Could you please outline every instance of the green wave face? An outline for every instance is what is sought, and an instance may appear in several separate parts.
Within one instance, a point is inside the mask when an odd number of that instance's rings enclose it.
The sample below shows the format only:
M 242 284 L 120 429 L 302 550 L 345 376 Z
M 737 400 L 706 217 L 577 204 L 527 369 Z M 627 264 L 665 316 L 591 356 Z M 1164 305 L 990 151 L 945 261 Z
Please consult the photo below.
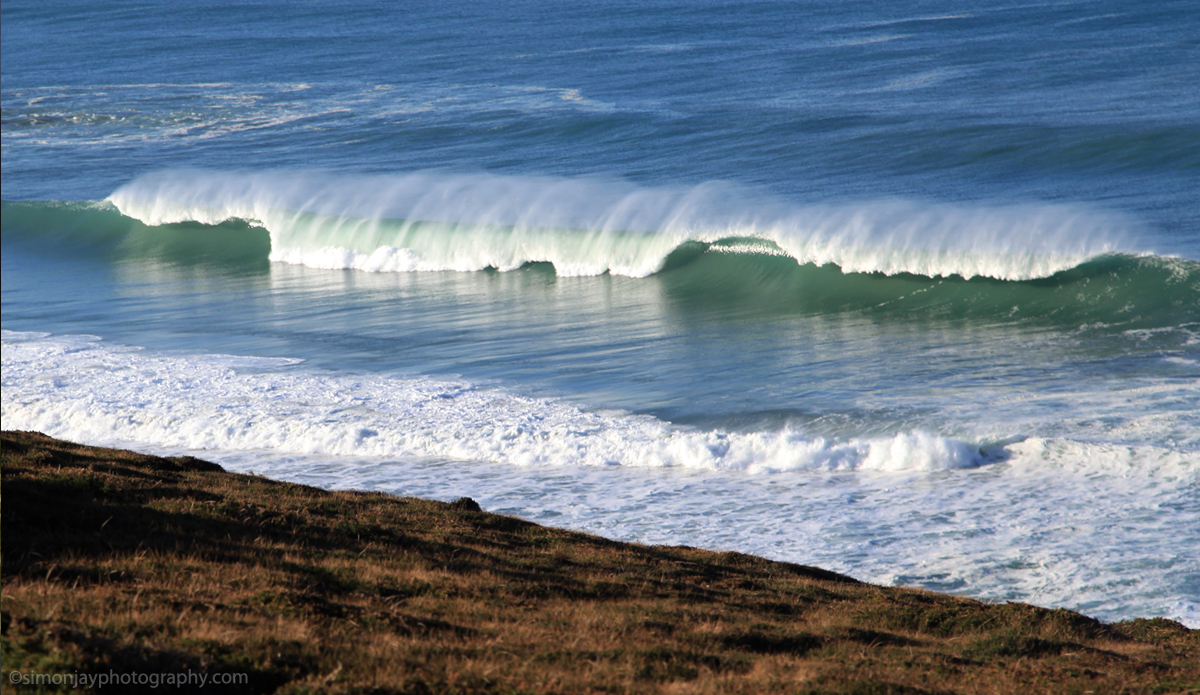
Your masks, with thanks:
M 266 273 L 269 269 L 270 240 L 267 231 L 240 220 L 231 220 L 215 225 L 190 222 L 152 226 L 122 215 L 111 204 L 104 202 L 4 202 L 2 206 L 2 228 L 5 241 L 13 241 L 62 255 L 97 257 L 113 262 L 148 262 L 184 267 L 202 267 L 220 274 Z
M 937 319 L 994 322 L 1027 322 L 1070 329 L 1100 325 L 1124 329 L 1168 327 L 1200 323 L 1200 263 L 1182 258 L 1113 254 L 1095 258 L 1045 278 L 1011 281 L 980 277 L 933 278 L 915 274 L 845 273 L 836 265 L 801 264 L 770 240 L 750 237 L 729 237 L 710 242 L 683 241 L 660 252 L 659 271 L 637 282 L 658 283 L 665 298 L 685 310 L 739 314 L 812 315 L 856 313 L 879 320 Z M 97 257 L 110 262 L 145 262 L 200 269 L 220 276 L 269 273 L 273 239 L 267 230 L 237 218 L 216 224 L 185 222 L 151 226 L 122 215 L 110 203 L 3 202 L 3 239 L 59 255 Z M 364 251 L 441 240 L 443 254 L 453 254 L 452 243 L 464 244 L 516 234 L 513 228 L 350 218 L 330 219 L 309 213 L 293 213 L 287 239 L 313 247 L 338 238 Z M 644 235 L 634 232 L 607 232 L 633 249 Z M 518 272 L 544 273 L 545 262 L 524 262 Z M 545 236 L 568 234 L 574 230 L 533 230 Z
M 800 264 L 790 257 L 773 253 L 731 253 L 713 248 L 680 248 L 672 258 L 672 263 L 658 276 L 672 298 L 685 304 L 724 307 L 731 312 L 794 313 L 816 315 L 855 312 L 874 317 L 901 320 L 908 318 L 1028 322 L 1072 328 L 1098 324 L 1128 329 L 1176 326 L 1200 322 L 1200 263 L 1184 259 L 1155 256 L 1107 255 L 1045 278 L 1012 282 L 987 278 L 931 278 L 914 274 L 844 273 L 835 265 Z M 744 240 L 722 240 L 731 246 Z

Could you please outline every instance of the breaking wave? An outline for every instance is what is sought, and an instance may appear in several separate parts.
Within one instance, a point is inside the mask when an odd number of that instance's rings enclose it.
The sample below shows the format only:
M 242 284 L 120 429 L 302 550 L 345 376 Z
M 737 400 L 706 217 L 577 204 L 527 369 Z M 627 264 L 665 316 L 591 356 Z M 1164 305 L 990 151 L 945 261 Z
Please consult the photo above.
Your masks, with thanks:
M 114 192 L 108 199 L 124 214 L 151 226 L 188 222 L 216 225 L 238 220 L 264 227 L 270 234 L 272 260 L 318 267 L 384 271 L 515 269 L 527 263 L 552 263 L 558 276 L 613 274 L 642 278 L 670 267 L 685 256 L 725 242 L 720 251 L 778 254 L 802 264 L 835 265 L 843 272 L 1021 280 L 1047 277 L 1107 253 L 1143 253 L 1131 240 L 1132 223 L 1118 215 L 1067 205 L 960 206 L 887 200 L 831 205 L 794 205 L 733 184 L 709 183 L 687 188 L 641 188 L 625 182 L 426 173 L 371 177 L 308 173 L 221 173 L 187 170 L 144 175 Z
M 224 275 L 269 272 L 271 260 L 319 268 L 386 272 L 508 270 L 522 268 L 564 276 L 605 274 L 653 278 L 666 298 L 682 306 L 809 314 L 866 313 L 905 321 L 914 316 L 995 321 L 1037 321 L 1070 329 L 1097 324 L 1139 329 L 1200 323 L 1200 263 L 1184 258 L 1135 253 L 1114 241 L 1119 229 L 1085 213 L 1057 207 L 972 209 L 888 202 L 839 207 L 776 209 L 772 223 L 733 220 L 732 188 L 714 185 L 679 191 L 649 191 L 624 185 L 587 182 L 420 175 L 382 179 L 324 179 L 311 175 L 224 175 L 179 173 L 138 180 L 114 193 L 110 202 L 3 202 L 4 240 L 34 244 L 51 253 L 196 266 Z M 1021 234 L 1039 249 L 1056 249 L 1055 253 L 1017 253 Z M 1110 240 L 1086 242 L 1085 228 Z M 983 253 L 988 245 L 1008 250 Z

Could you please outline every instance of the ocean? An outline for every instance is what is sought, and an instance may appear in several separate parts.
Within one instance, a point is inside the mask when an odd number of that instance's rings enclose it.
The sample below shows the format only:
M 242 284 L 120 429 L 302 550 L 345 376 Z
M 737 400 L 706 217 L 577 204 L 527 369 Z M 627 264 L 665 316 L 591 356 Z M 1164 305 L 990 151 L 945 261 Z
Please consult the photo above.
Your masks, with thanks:
M 5 1 L 1 9 L 3 427 L 156 453 L 195 455 L 241 471 L 331 488 L 369 489 L 448 500 L 469 495 L 488 510 L 623 540 L 740 551 L 839 571 L 865 581 L 1071 609 L 1108 621 L 1161 615 L 1200 629 L 1200 90 L 1200 15 L 1191 2 L 877 3 L 810 2 L 390 3 L 349 0 L 197 4 Z

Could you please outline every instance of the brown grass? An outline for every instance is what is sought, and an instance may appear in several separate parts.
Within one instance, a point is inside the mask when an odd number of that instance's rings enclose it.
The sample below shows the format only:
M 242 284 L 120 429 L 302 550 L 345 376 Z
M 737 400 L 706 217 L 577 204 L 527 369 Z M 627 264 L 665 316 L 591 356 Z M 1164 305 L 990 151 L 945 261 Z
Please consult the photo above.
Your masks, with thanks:
M 2 689 L 10 693 L 9 672 L 193 672 L 249 674 L 247 685 L 201 692 L 460 693 L 944 693 L 1200 692 L 1200 641 L 1196 632 L 1161 618 L 1108 625 L 1072 612 L 1015 604 L 994 605 L 921 591 L 870 586 L 827 571 L 738 554 L 619 543 L 479 511 L 468 499 L 452 504 L 366 493 L 334 492 L 231 473 L 193 458 L 168 459 L 65 443 L 32 432 L 2 434 Z

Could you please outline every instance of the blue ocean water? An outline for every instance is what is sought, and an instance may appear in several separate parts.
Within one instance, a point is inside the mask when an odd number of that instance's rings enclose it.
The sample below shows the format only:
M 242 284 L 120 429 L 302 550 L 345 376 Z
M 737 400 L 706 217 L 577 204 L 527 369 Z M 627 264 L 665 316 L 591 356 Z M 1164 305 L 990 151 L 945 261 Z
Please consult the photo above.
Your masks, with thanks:
M 1161 614 L 1200 627 L 1200 170 L 1200 17 L 1186 1 L 1131 8 L 1127 3 L 603 3 L 594 5 L 328 2 L 128 4 L 6 2 L 0 9 L 3 214 L 3 426 L 156 451 L 186 450 L 232 467 L 332 487 L 367 487 L 446 499 L 470 494 L 486 508 L 626 539 L 740 550 L 844 571 L 861 579 L 1077 609 L 1109 620 Z

